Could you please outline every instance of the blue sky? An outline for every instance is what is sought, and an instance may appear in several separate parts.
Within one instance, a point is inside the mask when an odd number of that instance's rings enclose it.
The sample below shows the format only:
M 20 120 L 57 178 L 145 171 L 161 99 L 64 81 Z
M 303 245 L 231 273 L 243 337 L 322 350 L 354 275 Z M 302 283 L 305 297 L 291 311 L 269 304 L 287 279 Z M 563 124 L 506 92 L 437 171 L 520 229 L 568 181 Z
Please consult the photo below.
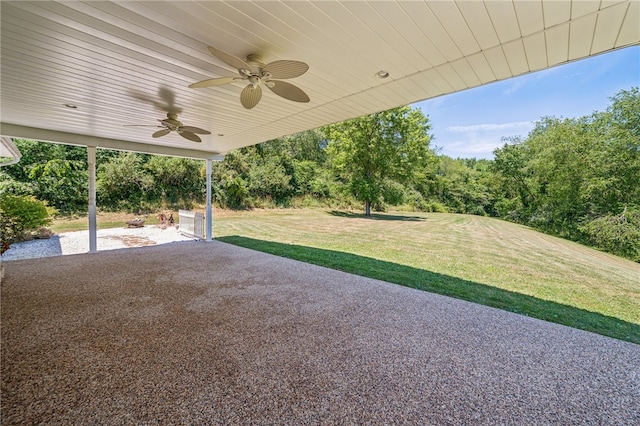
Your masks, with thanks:
M 429 116 L 434 137 L 432 145 L 439 148 L 439 153 L 455 158 L 493 158 L 492 150 L 505 144 L 500 138 L 519 135 L 525 137 L 539 119 L 545 116 L 575 118 L 589 115 L 595 111 L 604 111 L 610 103 L 610 97 L 623 89 L 640 86 L 640 46 L 634 46 L 511 79 L 416 103 L 411 106 L 421 108 L 424 114 Z

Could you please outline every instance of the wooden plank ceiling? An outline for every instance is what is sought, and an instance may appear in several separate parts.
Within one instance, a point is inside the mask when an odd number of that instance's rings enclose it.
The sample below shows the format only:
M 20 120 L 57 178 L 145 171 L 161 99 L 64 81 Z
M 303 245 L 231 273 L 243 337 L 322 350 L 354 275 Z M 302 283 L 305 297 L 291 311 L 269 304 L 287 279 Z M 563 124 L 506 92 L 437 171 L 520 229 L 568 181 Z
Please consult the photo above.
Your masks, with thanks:
M 0 135 L 206 158 L 216 154 L 312 128 L 497 81 L 640 43 L 640 1 L 543 0 L 511 1 L 486 0 L 482 1 L 183 1 L 72 1 L 1 1 Z M 267 90 L 258 106 L 247 111 L 238 101 L 246 81 L 202 89 L 188 88 L 191 83 L 219 76 L 236 76 L 238 71 L 208 53 L 209 45 L 245 60 L 248 54 L 260 54 L 266 62 L 288 59 L 306 62 L 310 68 L 306 74 L 288 81 L 303 89 L 310 96 L 310 103 L 291 102 Z M 190 142 L 175 133 L 152 139 L 153 127 L 131 127 L 127 125 L 156 125 L 170 111 L 178 112 L 182 123 L 210 130 L 201 143 Z M 378 70 L 390 73 L 387 79 L 376 78 Z

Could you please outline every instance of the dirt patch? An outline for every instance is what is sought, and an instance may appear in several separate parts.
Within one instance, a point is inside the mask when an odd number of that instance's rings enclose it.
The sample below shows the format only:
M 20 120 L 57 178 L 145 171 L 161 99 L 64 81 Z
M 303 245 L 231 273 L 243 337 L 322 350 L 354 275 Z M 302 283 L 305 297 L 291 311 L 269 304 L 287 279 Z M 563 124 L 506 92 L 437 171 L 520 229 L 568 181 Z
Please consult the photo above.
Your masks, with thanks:
M 152 240 L 147 237 L 140 236 L 126 235 L 109 235 L 100 237 L 101 238 L 116 240 L 120 241 L 127 247 L 139 247 L 155 245 L 158 243 Z

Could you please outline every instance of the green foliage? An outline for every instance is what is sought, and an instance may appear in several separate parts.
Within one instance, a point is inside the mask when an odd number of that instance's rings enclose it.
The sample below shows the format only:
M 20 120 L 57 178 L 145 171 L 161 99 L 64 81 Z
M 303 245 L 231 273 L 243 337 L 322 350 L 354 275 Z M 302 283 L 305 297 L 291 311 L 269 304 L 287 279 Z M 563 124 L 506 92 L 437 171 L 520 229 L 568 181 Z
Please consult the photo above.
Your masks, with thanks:
M 294 185 L 296 190 L 296 195 L 309 195 L 319 199 L 327 198 L 331 196 L 333 178 L 329 170 L 322 167 L 322 165 L 310 160 L 293 160 L 292 164 L 293 168 L 292 185 Z
M 625 209 L 621 215 L 607 215 L 591 221 L 585 225 L 581 226 L 580 230 L 586 234 L 588 242 L 595 246 L 608 252 L 640 262 L 640 209 L 630 210 Z
M 248 172 L 249 182 L 248 186 L 250 194 L 256 198 L 272 198 L 276 200 L 284 200 L 291 193 L 291 176 L 287 174 L 283 165 L 277 158 L 263 157 L 260 160 L 255 162 L 254 166 Z
M 50 208 L 43 202 L 36 199 L 35 197 L 27 195 L 14 195 L 5 191 L 0 193 L 0 253 L 6 251 L 11 243 L 22 241 L 25 237 L 28 231 L 36 230 L 51 223 L 50 215 L 54 213 L 54 209 Z
M 582 242 L 586 235 L 589 242 L 612 252 L 636 259 L 635 245 L 627 241 L 635 236 L 633 221 L 617 222 L 626 207 L 636 205 L 640 199 L 640 120 L 640 93 L 637 88 L 619 93 L 612 98 L 612 104 L 605 112 L 596 112 L 589 116 L 572 119 L 545 117 L 538 122 L 526 139 L 511 141 L 495 152 L 493 171 L 497 173 L 497 196 L 494 204 L 496 212 L 503 218 L 532 226 L 549 233 Z
M 385 191 L 390 179 L 402 184 L 408 184 L 425 169 L 435 156 L 429 146 L 431 137 L 428 133 L 431 128 L 427 118 L 419 110 L 408 107 L 400 107 L 394 109 L 365 116 L 330 126 L 325 130 L 330 141 L 327 147 L 327 152 L 332 161 L 333 168 L 339 180 L 347 186 L 355 198 L 365 203 L 365 214 L 370 216 L 370 205 L 383 203 L 385 194 L 395 196 L 392 192 Z
M 386 179 L 382 182 L 381 189 L 381 193 L 382 199 L 392 205 L 399 205 L 404 203 L 406 196 L 406 190 L 405 186 L 394 180 L 390 179 Z
M 17 195 L 28 195 L 33 193 L 33 182 L 27 182 L 19 181 L 15 179 L 3 170 L 8 167 L 3 167 L 0 171 L 0 194 L 5 192 L 10 193 Z
M 293 197 L 315 196 L 319 198 L 328 197 L 332 194 L 333 178 L 325 166 L 327 159 L 323 134 L 317 130 L 309 131 L 232 151 L 226 155 L 223 161 L 214 165 L 213 174 L 213 192 L 216 200 L 221 206 L 237 209 L 250 208 L 256 206 L 289 206 Z
M 69 214 L 87 211 L 88 183 L 86 148 L 81 147 L 56 144 L 28 140 L 16 139 L 15 143 L 22 155 L 20 162 L 3 168 L 3 176 L 0 176 L 0 186 L 12 193 L 32 195 L 41 200 L 46 200 L 48 204 L 54 207 L 62 214 Z
M 157 209 L 166 206 L 173 208 L 191 208 L 194 202 L 204 202 L 205 183 L 202 161 L 188 159 L 130 153 L 99 149 L 96 153 L 98 168 L 97 179 L 98 207 L 108 210 L 124 210 L 138 213 Z M 19 139 L 15 141 L 22 154 L 21 161 L 15 165 L 3 167 L 0 173 L 0 189 L 17 195 L 32 195 L 56 208 L 59 213 L 66 215 L 86 212 L 88 204 L 88 169 L 86 148 Z
M 139 214 L 150 208 L 146 195 L 153 190 L 153 178 L 144 166 L 146 158 L 142 155 L 122 152 L 119 156 L 112 158 L 110 162 L 99 165 L 97 172 L 97 200 L 104 208 L 132 212 Z
M 493 212 L 494 200 L 487 182 L 488 170 L 488 163 L 485 159 L 480 162 L 460 159 L 454 160 L 448 157 L 440 157 L 433 183 L 433 187 L 440 202 L 447 206 L 447 211 L 485 216 Z
M 215 199 L 222 207 L 236 209 L 248 208 L 252 207 L 252 200 L 249 199 L 249 189 L 246 179 L 250 169 L 248 154 L 242 150 L 234 150 L 227 154 L 222 162 L 217 163 L 213 165 L 212 176 L 212 191 Z
M 528 154 L 526 145 L 518 138 L 502 139 L 506 142 L 503 147 L 494 151 L 495 158 L 491 169 L 499 176 L 498 185 L 501 195 L 500 200 L 498 200 L 496 208 L 499 212 L 501 217 L 521 223 L 526 222 L 532 199 L 532 183 L 531 171 L 527 163 Z
M 280 138 L 261 145 L 264 147 L 264 154 L 271 152 L 284 156 L 292 160 L 305 161 L 309 161 L 322 166 L 327 160 L 327 156 L 326 147 L 327 143 L 325 136 L 321 130 L 315 129 Z
M 193 207 L 194 202 L 204 199 L 206 189 L 205 187 L 204 162 L 196 160 L 181 158 L 161 156 L 152 156 L 144 167 L 149 173 L 153 181 L 152 186 L 152 190 L 146 195 L 152 199 L 159 200 L 163 205 L 167 205 L 174 209 L 184 208 L 189 209 Z
M 36 183 L 34 192 L 37 198 L 46 200 L 54 207 L 61 212 L 70 213 L 83 212 L 87 210 L 88 190 L 88 174 L 86 161 L 59 159 L 55 158 L 47 161 L 47 162 L 34 165 L 29 172 L 29 178 Z
M 230 177 L 222 181 L 221 182 L 222 188 L 226 191 L 225 196 L 222 201 L 226 207 L 234 208 L 237 209 L 251 207 L 249 203 L 249 189 L 246 181 L 241 176 L 236 176 L 234 177 Z
M 637 87 L 633 87 L 629 90 L 622 90 L 611 98 L 612 103 L 606 112 L 609 116 L 607 122 L 617 131 L 627 133 L 637 138 L 640 137 L 640 107 L 640 89 Z

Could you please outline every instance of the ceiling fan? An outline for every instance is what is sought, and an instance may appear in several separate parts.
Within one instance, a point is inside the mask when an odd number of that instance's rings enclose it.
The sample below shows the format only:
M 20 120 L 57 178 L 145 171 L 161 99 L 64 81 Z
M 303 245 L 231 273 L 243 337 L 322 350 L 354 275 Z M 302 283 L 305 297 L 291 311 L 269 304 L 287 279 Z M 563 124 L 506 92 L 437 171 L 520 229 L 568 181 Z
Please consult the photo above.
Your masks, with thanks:
M 152 134 L 152 138 L 158 138 L 166 135 L 173 131 L 177 132 L 181 136 L 193 142 L 202 142 L 201 138 L 196 134 L 203 134 L 207 135 L 212 133 L 211 132 L 197 127 L 189 126 L 184 126 L 177 118 L 177 114 L 169 112 L 166 119 L 158 120 L 161 124 L 157 126 L 135 125 L 130 125 L 128 126 L 147 127 L 156 127 L 161 128 Z
M 217 86 L 231 83 L 235 81 L 244 80 L 249 83 L 241 92 L 240 99 L 242 106 L 247 109 L 251 109 L 257 105 L 262 96 L 261 86 L 264 85 L 277 95 L 289 100 L 306 103 L 310 101 L 309 97 L 303 90 L 292 84 L 279 80 L 293 78 L 303 75 L 309 68 L 308 64 L 300 61 L 286 60 L 280 60 L 265 64 L 259 55 L 252 54 L 247 56 L 246 62 L 230 54 L 208 46 L 210 53 L 220 60 L 238 70 L 240 77 L 222 77 L 210 79 L 191 84 L 189 88 L 199 88 Z

